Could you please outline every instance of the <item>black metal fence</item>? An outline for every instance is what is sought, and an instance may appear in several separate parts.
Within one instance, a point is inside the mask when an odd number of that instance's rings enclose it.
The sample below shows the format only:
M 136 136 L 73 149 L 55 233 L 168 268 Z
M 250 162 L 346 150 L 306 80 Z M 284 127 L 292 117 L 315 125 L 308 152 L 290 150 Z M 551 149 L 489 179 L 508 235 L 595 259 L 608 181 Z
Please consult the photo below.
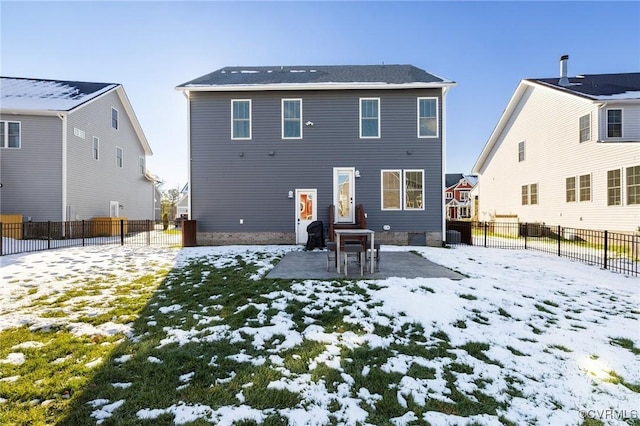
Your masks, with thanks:
M 171 221 L 165 222 L 149 220 L 101 219 L 87 221 L 43 222 L 0 223 L 2 238 L 0 244 L 0 255 L 5 255 L 68 247 L 98 245 L 128 245 L 149 246 L 153 245 L 170 247 L 182 245 L 182 235 L 181 224 Z
M 640 233 L 628 234 L 605 231 L 579 229 L 559 226 L 553 226 L 535 223 L 485 222 L 472 222 L 448 221 L 446 225 L 446 244 L 459 244 L 508 249 L 526 249 L 544 252 L 592 264 L 621 273 L 636 276 L 640 276 Z

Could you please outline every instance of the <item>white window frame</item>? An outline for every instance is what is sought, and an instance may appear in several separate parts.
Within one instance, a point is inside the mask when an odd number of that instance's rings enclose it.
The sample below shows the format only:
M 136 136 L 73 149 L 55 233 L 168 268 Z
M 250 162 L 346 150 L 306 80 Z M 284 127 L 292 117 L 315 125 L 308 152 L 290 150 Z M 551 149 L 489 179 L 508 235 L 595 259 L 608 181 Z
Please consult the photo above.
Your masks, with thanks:
M 593 179 L 591 174 L 589 173 L 590 174 L 585 174 L 577 176 L 578 190 L 578 194 L 577 201 L 582 202 L 591 202 L 593 198 Z M 585 176 L 589 176 L 589 199 L 583 199 L 583 195 L 582 197 L 583 191 L 582 180 L 581 178 Z
M 624 184 L 625 192 L 625 199 L 627 205 L 640 205 L 638 198 L 638 194 L 637 193 L 640 182 L 635 180 L 631 183 L 630 174 L 631 169 L 636 167 L 640 167 L 640 165 L 636 166 L 630 166 L 625 168 Z M 636 198 L 635 201 L 637 202 L 632 202 L 631 198 L 632 196 Z
M 518 162 L 524 162 L 526 159 L 526 143 L 525 141 L 521 141 L 519 142 L 518 143 Z
M 74 135 L 80 138 L 85 139 L 85 132 L 83 130 L 74 127 Z
M 529 186 L 527 185 L 522 185 L 521 188 L 521 205 L 528 205 L 529 203 Z
M 282 99 L 281 102 L 282 139 L 303 139 L 303 128 L 302 124 L 303 120 L 303 103 L 301 98 L 292 98 L 290 99 Z M 300 114 L 298 118 L 285 118 L 285 102 L 296 102 L 299 104 L 299 108 Z M 299 130 L 299 136 L 285 136 L 285 121 L 297 121 Z
M 623 108 L 608 108 L 605 113 L 606 114 L 605 119 L 605 133 L 607 139 L 620 139 L 624 137 L 624 125 L 623 127 L 624 120 L 624 112 Z M 620 111 L 620 136 L 609 136 L 609 111 Z
M 124 162 L 124 151 L 122 147 L 116 146 L 115 149 L 115 166 L 118 168 L 123 168 Z
M 534 183 L 529 185 L 529 204 L 532 205 L 538 205 L 539 203 L 539 187 L 538 183 Z M 535 188 L 535 202 L 534 199 L 534 193 L 533 188 Z
M 403 187 L 402 185 L 403 193 L 403 203 L 402 203 L 404 210 L 414 211 L 425 210 L 425 173 L 424 169 L 404 169 L 403 172 Z M 420 201 L 420 205 L 416 207 L 408 207 L 406 193 L 407 195 L 407 173 L 411 173 L 413 172 L 420 172 L 422 175 L 421 184 Z
M 381 211 L 401 211 L 403 204 L 403 174 L 401 169 L 382 169 L 381 172 L 381 189 Z M 385 195 L 384 190 L 385 188 L 384 183 L 385 185 L 384 179 L 385 173 L 397 173 L 398 177 L 398 207 L 385 207 L 385 201 L 384 197 Z
M 145 157 L 143 156 L 139 156 L 139 161 L 138 165 L 139 169 L 139 173 L 142 175 L 144 175 L 146 170 Z
M 368 97 L 364 98 L 359 98 L 359 134 L 361 139 L 380 139 L 381 135 L 381 103 L 380 98 Z M 377 101 L 377 135 L 373 136 L 367 136 L 363 135 L 363 128 L 362 124 L 365 117 L 363 117 L 363 101 Z M 366 117 L 367 120 L 371 120 L 374 118 Z
M 111 128 L 118 130 L 119 128 L 119 111 L 115 107 L 111 107 Z M 114 112 L 115 114 L 115 121 L 114 118 Z
M 231 99 L 231 140 L 252 140 L 252 99 Z M 249 127 L 248 137 L 236 137 L 234 134 L 234 122 L 237 120 L 248 121 Z M 236 119 L 234 116 L 234 104 L 240 102 L 244 103 L 248 103 L 249 107 L 249 116 L 247 120 L 246 118 Z
M 454 197 L 452 192 L 448 191 L 446 192 L 445 193 L 445 199 L 448 200 L 452 200 Z
M 587 142 L 591 140 L 591 114 L 589 113 L 579 117 L 579 143 Z M 583 119 L 587 120 L 586 126 L 583 126 Z M 583 138 L 583 132 L 587 135 Z
M 99 138 L 94 136 L 93 135 L 92 144 L 92 158 L 97 161 L 99 160 Z
M 565 178 L 565 202 L 568 203 L 573 203 L 577 202 L 578 198 L 578 186 L 579 182 L 577 181 L 576 176 L 570 176 Z M 569 189 L 568 185 L 569 179 L 573 179 L 573 186 L 572 190 L 573 194 L 573 200 L 568 200 Z
M 0 125 L 3 129 L 3 136 L 1 141 L 0 139 L 0 148 L 7 149 L 21 149 L 21 137 L 22 135 L 21 122 L 17 121 L 0 121 Z M 18 124 L 18 146 L 9 146 L 9 124 Z
M 439 137 L 439 101 L 437 97 L 417 97 L 417 138 L 423 138 L 434 139 Z M 421 100 L 435 100 L 435 117 L 423 117 L 426 118 L 434 118 L 436 123 L 436 128 L 435 135 L 421 135 L 421 128 L 420 121 L 422 117 L 420 115 L 420 106 Z
M 606 201 L 608 207 L 614 207 L 621 206 L 623 202 L 624 198 L 623 190 L 625 181 L 623 173 L 623 169 L 619 168 L 615 168 L 606 171 Z M 610 186 L 610 182 L 609 173 L 613 172 L 618 171 L 618 186 Z M 610 191 L 615 190 L 616 188 L 618 191 L 618 195 L 617 199 L 618 203 L 614 204 L 610 203 Z

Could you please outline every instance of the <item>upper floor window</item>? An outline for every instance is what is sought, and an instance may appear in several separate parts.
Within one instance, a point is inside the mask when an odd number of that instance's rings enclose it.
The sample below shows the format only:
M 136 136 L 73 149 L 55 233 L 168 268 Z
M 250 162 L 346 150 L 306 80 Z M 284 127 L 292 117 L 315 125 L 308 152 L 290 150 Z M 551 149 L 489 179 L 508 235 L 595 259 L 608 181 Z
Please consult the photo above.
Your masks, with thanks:
M 116 167 L 122 168 L 123 166 L 123 149 L 120 147 L 116 147 L 115 156 L 116 163 Z
M 525 143 L 526 142 L 522 141 L 518 143 L 518 161 L 521 162 L 525 160 Z
M 579 117 L 579 143 L 585 142 L 590 140 L 591 136 L 591 119 L 590 114 Z
M 380 138 L 380 112 L 379 110 L 380 98 L 360 98 L 360 138 Z
M 95 137 L 93 137 L 92 148 L 92 157 L 94 160 L 98 160 L 99 158 L 99 138 Z
M 115 129 L 118 129 L 119 127 L 119 114 L 118 110 L 112 107 L 111 110 L 111 127 Z
M 302 99 L 282 99 L 282 135 L 283 139 L 298 139 L 302 138 Z
M 0 121 L 0 148 L 21 148 L 21 122 L 4 121 Z
M 626 168 L 626 180 L 627 204 L 630 205 L 640 204 L 640 164 L 639 166 L 629 167 Z
M 469 191 L 461 191 L 459 192 L 460 200 L 463 201 L 467 201 L 469 198 Z
M 145 173 L 145 157 L 141 156 L 139 158 L 139 173 L 142 175 L 146 174 Z
M 567 178 L 566 179 L 566 202 L 575 202 L 576 200 L 576 178 L 574 177 L 569 177 Z
M 404 208 L 407 210 L 423 210 L 424 208 L 423 204 L 424 194 L 424 174 L 423 170 L 404 170 L 404 179 L 405 197 Z
M 615 169 L 607 171 L 607 205 L 612 206 L 621 205 L 621 169 Z
M 251 139 L 251 100 L 231 100 L 232 116 L 232 139 Z
M 401 210 L 401 170 L 382 170 L 381 174 L 382 210 Z
M 579 181 L 580 185 L 579 192 L 580 196 L 579 201 L 591 201 L 591 174 L 586 174 L 588 175 L 583 175 L 579 176 Z
M 622 109 L 608 109 L 607 112 L 607 137 L 612 138 L 618 137 L 622 137 Z
M 418 98 L 418 137 L 427 138 L 431 138 L 438 137 L 438 105 L 437 98 Z
M 446 192 L 445 197 L 448 201 L 449 200 L 453 199 L 453 193 L 451 192 Z

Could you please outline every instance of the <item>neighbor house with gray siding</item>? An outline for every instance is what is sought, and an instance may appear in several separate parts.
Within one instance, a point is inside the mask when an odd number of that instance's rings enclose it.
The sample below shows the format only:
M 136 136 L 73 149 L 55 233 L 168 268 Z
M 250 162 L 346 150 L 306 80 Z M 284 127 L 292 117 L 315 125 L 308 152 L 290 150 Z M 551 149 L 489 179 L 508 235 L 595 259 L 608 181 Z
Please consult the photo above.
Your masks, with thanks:
M 446 108 L 446 93 L 456 84 L 411 65 L 359 65 L 355 66 L 328 66 L 226 67 L 178 86 L 188 99 L 189 143 L 189 214 L 197 222 L 197 244 L 262 243 L 306 243 L 306 228 L 312 221 L 320 220 L 328 227 L 330 207 L 337 224 L 355 224 L 356 205 L 364 205 L 368 227 L 376 232 L 376 241 L 395 244 L 442 245 L 444 218 L 443 198 Z
M 2 185 L 0 192 L 0 212 L 4 215 L 22 215 L 24 221 L 60 221 L 85 220 L 97 217 L 126 217 L 130 219 L 154 219 L 155 178 L 146 169 L 146 158 L 153 154 L 121 84 L 0 77 L 0 177 Z
M 635 232 L 640 231 L 640 73 L 603 74 L 568 76 L 568 56 L 562 56 L 560 63 L 560 75 L 554 78 L 525 79 L 520 82 L 486 145 L 473 168 L 473 173 L 479 174 L 479 221 L 500 220 L 505 217 L 517 218 L 519 222 L 533 222 L 560 225 L 567 228 Z

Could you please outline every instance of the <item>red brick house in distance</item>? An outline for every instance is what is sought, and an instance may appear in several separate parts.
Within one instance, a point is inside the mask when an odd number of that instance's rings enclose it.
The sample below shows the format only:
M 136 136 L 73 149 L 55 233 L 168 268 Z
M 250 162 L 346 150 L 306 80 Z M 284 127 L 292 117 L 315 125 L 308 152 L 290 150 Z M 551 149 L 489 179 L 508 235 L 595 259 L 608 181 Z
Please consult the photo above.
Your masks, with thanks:
M 447 174 L 446 179 L 445 200 L 446 220 L 473 220 L 476 211 L 474 201 L 475 196 L 472 195 L 472 191 L 476 186 L 479 178 L 475 175 Z

